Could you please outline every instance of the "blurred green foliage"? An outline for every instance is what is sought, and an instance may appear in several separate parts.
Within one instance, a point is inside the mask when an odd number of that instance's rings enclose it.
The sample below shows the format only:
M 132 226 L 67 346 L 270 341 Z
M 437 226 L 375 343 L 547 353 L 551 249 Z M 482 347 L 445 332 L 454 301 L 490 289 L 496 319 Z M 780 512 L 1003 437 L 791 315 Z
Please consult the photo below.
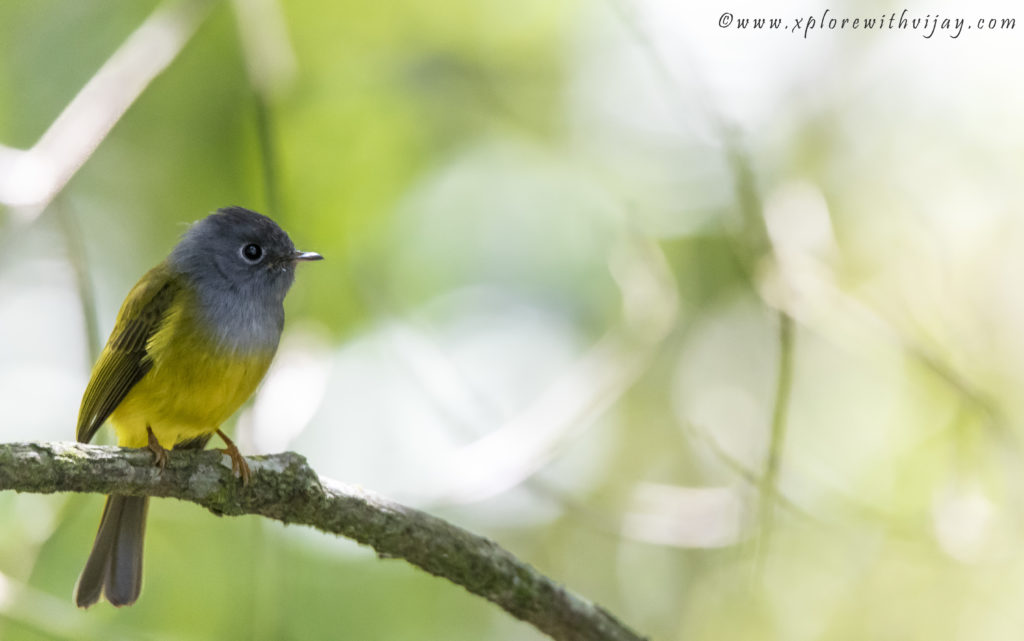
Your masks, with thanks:
M 1024 93 L 1013 32 L 969 32 L 959 42 L 899 31 L 815 33 L 815 37 L 717 28 L 720 8 L 657 0 L 626 2 L 459 0 L 378 2 L 200 1 L 199 29 L 124 114 L 57 197 L 38 216 L 15 204 L 0 207 L 0 439 L 70 439 L 90 363 L 87 314 L 104 335 L 132 282 L 166 254 L 187 223 L 234 203 L 273 215 L 302 249 L 320 251 L 328 260 L 301 270 L 287 304 L 288 321 L 278 365 L 236 426 L 243 451 L 297 450 L 325 475 L 365 485 L 482 533 L 654 639 L 971 639 L 1017 639 L 1022 628 L 1021 385 L 1024 381 L 1021 186 Z M 456 587 L 337 539 L 253 518 L 220 519 L 189 505 L 155 500 L 150 514 L 143 598 L 131 609 L 76 611 L 69 596 L 99 519 L 101 497 L 0 495 L 0 639 L 539 639 L 541 634 Z M 145 20 L 175 2 L 7 0 L 0 5 L 0 183 L 11 151 L 30 149 L 82 87 Z M 794 376 L 784 437 L 771 442 L 782 313 L 795 319 Z M 762 487 L 766 455 L 774 445 L 781 457 L 777 487 Z M 729 11 L 761 12 L 754 2 Z

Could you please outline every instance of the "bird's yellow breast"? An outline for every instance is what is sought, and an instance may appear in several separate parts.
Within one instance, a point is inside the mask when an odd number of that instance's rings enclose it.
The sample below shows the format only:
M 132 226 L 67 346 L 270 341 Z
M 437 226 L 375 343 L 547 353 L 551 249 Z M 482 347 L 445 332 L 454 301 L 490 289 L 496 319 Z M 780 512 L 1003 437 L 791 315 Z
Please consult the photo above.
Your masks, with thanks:
M 181 311 L 189 306 L 179 306 L 151 338 L 147 346 L 148 357 L 152 360 L 152 367 L 132 388 L 109 417 L 117 433 L 119 445 L 127 447 L 144 447 L 148 442 L 147 427 L 151 428 L 161 445 L 166 448 L 197 437 L 214 433 L 245 401 L 253 392 L 266 372 L 277 345 L 248 352 L 225 349 L 197 324 L 195 315 Z

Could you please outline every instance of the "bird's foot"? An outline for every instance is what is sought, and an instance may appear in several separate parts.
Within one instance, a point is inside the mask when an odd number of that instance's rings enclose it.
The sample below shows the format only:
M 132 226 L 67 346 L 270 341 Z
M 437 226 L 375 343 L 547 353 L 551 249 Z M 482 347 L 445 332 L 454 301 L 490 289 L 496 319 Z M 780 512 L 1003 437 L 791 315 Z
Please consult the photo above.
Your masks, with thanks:
M 248 485 L 251 475 L 249 465 L 232 440 L 222 431 L 218 428 L 217 433 L 222 439 L 227 446 L 222 451 L 231 458 L 232 468 L 232 473 L 238 475 L 241 479 L 244 486 Z
M 152 430 L 151 427 L 147 426 L 148 443 L 147 448 L 154 454 L 154 464 L 162 470 L 165 468 L 168 460 L 168 450 L 163 447 L 159 442 Z

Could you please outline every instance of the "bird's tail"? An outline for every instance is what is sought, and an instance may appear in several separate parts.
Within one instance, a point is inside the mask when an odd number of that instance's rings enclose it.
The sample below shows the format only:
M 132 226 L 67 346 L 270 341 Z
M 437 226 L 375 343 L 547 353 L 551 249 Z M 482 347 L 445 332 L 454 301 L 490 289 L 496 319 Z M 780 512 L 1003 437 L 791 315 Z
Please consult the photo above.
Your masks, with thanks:
M 102 594 L 114 606 L 127 606 L 135 602 L 141 590 L 143 543 L 149 497 L 112 495 L 107 499 L 97 534 L 89 557 L 75 587 L 75 602 L 79 607 L 86 608 L 96 603 Z

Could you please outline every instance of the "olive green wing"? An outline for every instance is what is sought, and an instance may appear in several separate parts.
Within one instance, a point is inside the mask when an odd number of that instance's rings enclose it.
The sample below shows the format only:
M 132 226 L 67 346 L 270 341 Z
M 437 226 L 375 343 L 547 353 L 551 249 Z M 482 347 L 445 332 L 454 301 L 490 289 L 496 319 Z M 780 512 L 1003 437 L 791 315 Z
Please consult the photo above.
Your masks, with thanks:
M 77 441 L 89 442 L 97 430 L 116 408 L 132 388 L 154 366 L 147 350 L 149 340 L 166 322 L 172 303 L 181 290 L 180 281 L 162 265 L 151 270 L 138 282 L 128 295 L 119 312 L 116 324 L 101 355 L 94 368 L 81 403 L 77 427 Z

